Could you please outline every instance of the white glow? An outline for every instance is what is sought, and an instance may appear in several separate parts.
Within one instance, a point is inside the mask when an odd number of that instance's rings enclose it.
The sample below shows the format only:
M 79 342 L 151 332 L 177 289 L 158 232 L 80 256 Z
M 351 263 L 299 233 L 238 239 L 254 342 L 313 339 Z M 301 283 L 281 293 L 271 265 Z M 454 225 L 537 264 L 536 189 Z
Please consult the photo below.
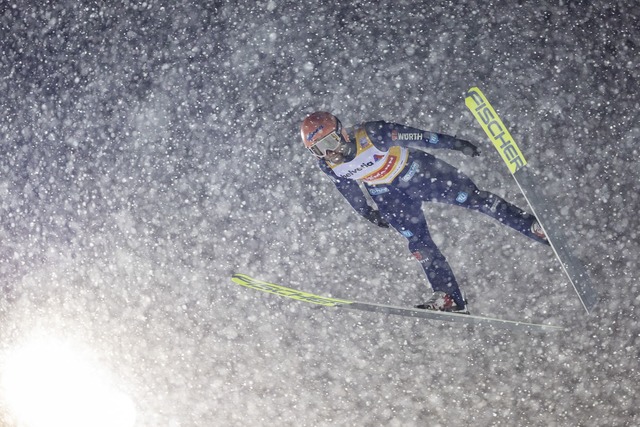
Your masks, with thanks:
M 132 427 L 135 422 L 135 408 L 130 398 L 117 390 L 109 382 L 106 375 L 81 352 L 64 342 L 49 338 L 37 338 L 30 341 L 6 354 L 2 368 L 2 399 L 20 425 L 31 427 L 85 427 L 89 426 L 102 427 Z

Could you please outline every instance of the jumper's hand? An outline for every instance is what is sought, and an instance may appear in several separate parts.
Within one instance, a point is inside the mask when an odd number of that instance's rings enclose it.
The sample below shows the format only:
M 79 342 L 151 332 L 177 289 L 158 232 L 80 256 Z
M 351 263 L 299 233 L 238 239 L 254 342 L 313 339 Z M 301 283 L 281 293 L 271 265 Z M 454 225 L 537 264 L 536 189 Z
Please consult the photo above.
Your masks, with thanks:
M 385 220 L 382 217 L 379 211 L 377 210 L 372 209 L 366 217 L 369 221 L 378 226 L 384 228 L 389 228 L 389 223 Z

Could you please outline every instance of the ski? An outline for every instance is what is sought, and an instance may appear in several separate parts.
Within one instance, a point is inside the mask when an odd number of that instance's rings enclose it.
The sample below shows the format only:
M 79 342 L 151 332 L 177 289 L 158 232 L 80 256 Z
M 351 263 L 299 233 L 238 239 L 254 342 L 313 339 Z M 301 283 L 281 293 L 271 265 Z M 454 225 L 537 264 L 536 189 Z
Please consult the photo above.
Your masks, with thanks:
M 231 280 L 238 285 L 295 300 L 309 303 L 324 307 L 330 307 L 373 312 L 417 318 L 422 318 L 447 322 L 484 325 L 503 329 L 523 331 L 559 331 L 565 329 L 557 326 L 516 321 L 466 314 L 442 312 L 406 307 L 374 303 L 353 301 L 345 299 L 331 298 L 318 295 L 259 280 L 243 274 L 233 274 Z
M 594 308 L 598 301 L 597 291 L 594 287 L 583 263 L 573 256 L 562 230 L 562 226 L 556 222 L 546 206 L 543 198 L 537 189 L 535 176 L 527 165 L 525 158 L 514 140 L 494 109 L 479 88 L 473 87 L 466 94 L 465 103 L 485 132 L 503 159 L 525 198 L 533 214 L 537 217 L 558 260 L 563 270 L 576 292 L 587 314 Z

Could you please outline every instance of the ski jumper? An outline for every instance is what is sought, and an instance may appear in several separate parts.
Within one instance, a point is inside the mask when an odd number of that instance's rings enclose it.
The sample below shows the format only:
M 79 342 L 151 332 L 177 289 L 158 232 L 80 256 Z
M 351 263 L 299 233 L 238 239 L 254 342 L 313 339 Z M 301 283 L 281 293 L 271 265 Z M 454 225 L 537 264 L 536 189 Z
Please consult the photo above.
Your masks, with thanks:
M 452 296 L 459 308 L 465 306 L 459 287 L 449 264 L 432 239 L 422 209 L 422 202 L 440 202 L 463 207 L 483 213 L 537 241 L 546 243 L 530 231 L 534 216 L 507 202 L 495 194 L 479 190 L 472 180 L 453 166 L 419 149 L 425 148 L 448 149 L 463 151 L 476 148 L 468 142 L 446 135 L 421 130 L 393 123 L 380 121 L 366 123 L 347 130 L 350 141 L 356 144 L 356 155 L 342 163 L 334 164 L 324 159 L 319 159 L 319 166 L 333 181 L 336 187 L 354 209 L 365 218 L 374 210 L 368 203 L 358 183 L 362 183 L 377 205 L 382 216 L 390 225 L 407 239 L 409 249 L 421 265 L 434 291 L 442 291 Z

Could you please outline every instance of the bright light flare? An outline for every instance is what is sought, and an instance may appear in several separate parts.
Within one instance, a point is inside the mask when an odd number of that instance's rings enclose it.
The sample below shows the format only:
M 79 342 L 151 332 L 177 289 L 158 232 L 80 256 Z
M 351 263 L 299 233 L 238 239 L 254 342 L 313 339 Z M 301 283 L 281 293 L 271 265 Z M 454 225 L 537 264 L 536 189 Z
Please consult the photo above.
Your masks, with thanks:
M 19 425 L 31 427 L 65 427 L 86 426 L 132 427 L 135 422 L 135 409 L 132 400 L 126 395 L 115 389 L 104 372 L 85 354 L 65 342 L 51 338 L 35 338 L 6 353 L 3 359 L 1 374 L 1 387 L 2 399 Z

